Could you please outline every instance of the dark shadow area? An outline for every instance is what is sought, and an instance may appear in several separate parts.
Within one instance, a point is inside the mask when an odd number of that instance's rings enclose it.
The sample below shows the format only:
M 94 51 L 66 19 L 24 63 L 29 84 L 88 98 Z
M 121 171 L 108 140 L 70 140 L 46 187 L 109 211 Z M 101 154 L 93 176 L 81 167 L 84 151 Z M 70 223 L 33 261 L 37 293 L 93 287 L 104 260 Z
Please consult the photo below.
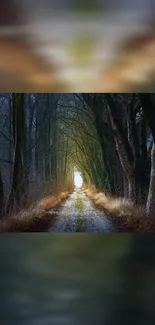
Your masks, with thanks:
M 2 299 L 0 313 L 0 317 L 2 324 L 42 325 L 52 325 L 81 324 L 112 325 L 117 323 L 126 325 L 131 324 L 153 325 L 155 318 L 154 302 L 155 296 L 154 282 L 155 280 L 155 263 L 154 259 L 155 243 L 154 235 L 128 235 L 108 234 L 103 236 L 97 235 L 86 235 L 78 234 L 68 235 L 64 234 L 60 235 L 35 234 L 9 235 L 1 235 L 0 242 L 0 252 L 3 262 L 0 269 L 0 286 Z

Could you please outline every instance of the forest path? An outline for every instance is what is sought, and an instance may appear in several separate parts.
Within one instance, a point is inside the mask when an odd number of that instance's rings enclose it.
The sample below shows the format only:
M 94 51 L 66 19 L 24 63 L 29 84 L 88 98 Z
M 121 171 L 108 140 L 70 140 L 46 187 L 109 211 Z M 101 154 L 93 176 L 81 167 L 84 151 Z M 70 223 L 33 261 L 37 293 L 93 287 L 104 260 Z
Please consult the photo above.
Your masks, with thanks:
M 91 201 L 82 190 L 75 190 L 61 208 L 53 226 L 47 231 L 50 232 L 105 232 L 117 232 L 116 228 L 105 214 L 103 211 L 101 211 L 94 207 Z

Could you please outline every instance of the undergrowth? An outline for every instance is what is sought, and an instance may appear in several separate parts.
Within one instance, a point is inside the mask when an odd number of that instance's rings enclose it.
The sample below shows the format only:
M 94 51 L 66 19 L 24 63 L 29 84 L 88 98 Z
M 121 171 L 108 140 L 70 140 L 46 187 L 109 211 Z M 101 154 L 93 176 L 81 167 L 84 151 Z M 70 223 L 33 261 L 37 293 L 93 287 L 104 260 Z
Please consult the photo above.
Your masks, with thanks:
M 137 205 L 135 204 L 130 200 L 126 198 L 116 198 L 109 196 L 108 196 L 103 193 L 97 193 L 97 191 L 95 187 L 94 186 L 89 189 L 85 190 L 86 195 L 91 199 L 96 207 L 102 210 L 118 224 L 124 225 L 124 228 L 127 228 L 129 231 L 134 232 L 154 232 L 155 230 L 155 222 L 152 218 L 148 218 L 145 211 L 145 206 L 141 205 Z
M 23 210 L 16 214 L 14 214 L 6 219 L 2 220 L 0 224 L 0 232 L 40 232 L 46 230 L 51 225 L 52 225 L 55 219 L 57 212 L 53 210 L 60 208 L 59 207 L 61 206 L 62 202 L 68 198 L 69 194 L 69 192 L 61 192 L 59 195 L 46 197 L 37 202 L 34 206 L 33 203 L 27 211 Z

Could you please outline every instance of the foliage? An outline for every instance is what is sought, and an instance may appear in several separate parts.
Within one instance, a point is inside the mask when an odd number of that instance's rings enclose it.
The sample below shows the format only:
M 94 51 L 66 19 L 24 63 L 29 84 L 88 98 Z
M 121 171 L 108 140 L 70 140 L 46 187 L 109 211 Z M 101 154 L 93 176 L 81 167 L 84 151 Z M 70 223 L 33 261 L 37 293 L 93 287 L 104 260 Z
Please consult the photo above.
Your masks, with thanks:
M 0 204 L 3 217 L 29 207 L 31 201 L 35 202 L 43 198 L 73 189 L 74 170 L 80 171 L 84 181 L 85 187 L 95 186 L 99 192 L 104 192 L 106 196 L 121 197 L 125 198 L 127 202 L 132 201 L 134 205 L 147 207 L 147 215 L 152 217 L 152 212 L 155 208 L 154 204 L 155 164 L 154 160 L 155 154 L 154 138 L 155 114 L 155 94 L 99 94 L 95 93 L 87 94 L 43 94 L 1 94 L 0 99 L 0 161 L 1 165 L 0 180 Z

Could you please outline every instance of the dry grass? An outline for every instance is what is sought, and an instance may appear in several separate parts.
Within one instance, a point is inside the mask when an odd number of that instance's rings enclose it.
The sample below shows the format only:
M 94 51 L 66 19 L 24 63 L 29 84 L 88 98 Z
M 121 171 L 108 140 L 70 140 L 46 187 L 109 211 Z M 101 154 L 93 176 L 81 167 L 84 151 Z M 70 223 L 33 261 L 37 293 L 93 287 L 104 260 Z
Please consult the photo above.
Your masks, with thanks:
M 101 73 L 99 85 L 100 83 L 102 90 L 100 91 L 98 88 L 98 92 L 127 92 L 135 91 L 135 88 L 149 84 L 154 81 L 155 73 L 155 59 L 154 61 L 155 53 L 155 35 L 151 33 L 147 35 L 135 36 L 126 42 L 122 44 L 122 47 L 118 56 L 113 63 L 107 70 L 106 72 Z
M 43 231 L 53 224 L 55 218 L 56 212 L 54 213 L 49 212 L 50 209 L 56 209 L 61 206 L 62 202 L 69 197 L 69 192 L 63 192 L 58 195 L 58 196 L 54 197 L 54 196 L 44 198 L 34 205 L 31 206 L 28 210 L 29 211 L 20 211 L 20 213 L 16 214 L 15 214 L 7 219 L 8 220 L 1 221 L 0 226 L 0 231 L 3 232 L 39 232 Z
M 4 75 L 4 80 L 6 79 L 7 83 L 4 86 L 1 81 L 0 87 L 1 91 L 6 89 L 10 86 L 10 92 L 14 92 L 18 87 L 18 91 L 29 92 L 29 91 L 34 92 L 52 92 L 60 91 L 65 87 L 59 83 L 56 76 L 56 72 L 57 68 L 52 64 L 47 63 L 39 54 L 33 53 L 31 47 L 27 44 L 25 40 L 13 39 L 6 38 L 2 37 L 4 38 L 0 38 L 0 70 Z M 10 77 L 13 83 L 9 84 L 9 79 Z
M 94 203 L 96 207 L 102 210 L 103 209 L 107 215 L 108 215 L 118 224 L 124 225 L 124 229 L 126 228 L 131 231 L 142 232 L 140 231 L 147 232 L 154 232 L 155 230 L 155 222 L 152 218 L 148 218 L 145 211 L 145 207 L 144 206 L 136 205 L 130 200 L 125 198 L 116 198 L 108 196 L 107 196 L 103 193 L 99 193 L 94 189 L 95 190 L 89 189 L 85 191 L 87 195 Z
M 62 201 L 68 197 L 68 192 L 63 192 L 61 193 L 57 196 L 56 197 L 52 196 L 46 197 L 39 201 L 38 206 L 38 207 L 47 211 L 47 210 L 59 207 Z

